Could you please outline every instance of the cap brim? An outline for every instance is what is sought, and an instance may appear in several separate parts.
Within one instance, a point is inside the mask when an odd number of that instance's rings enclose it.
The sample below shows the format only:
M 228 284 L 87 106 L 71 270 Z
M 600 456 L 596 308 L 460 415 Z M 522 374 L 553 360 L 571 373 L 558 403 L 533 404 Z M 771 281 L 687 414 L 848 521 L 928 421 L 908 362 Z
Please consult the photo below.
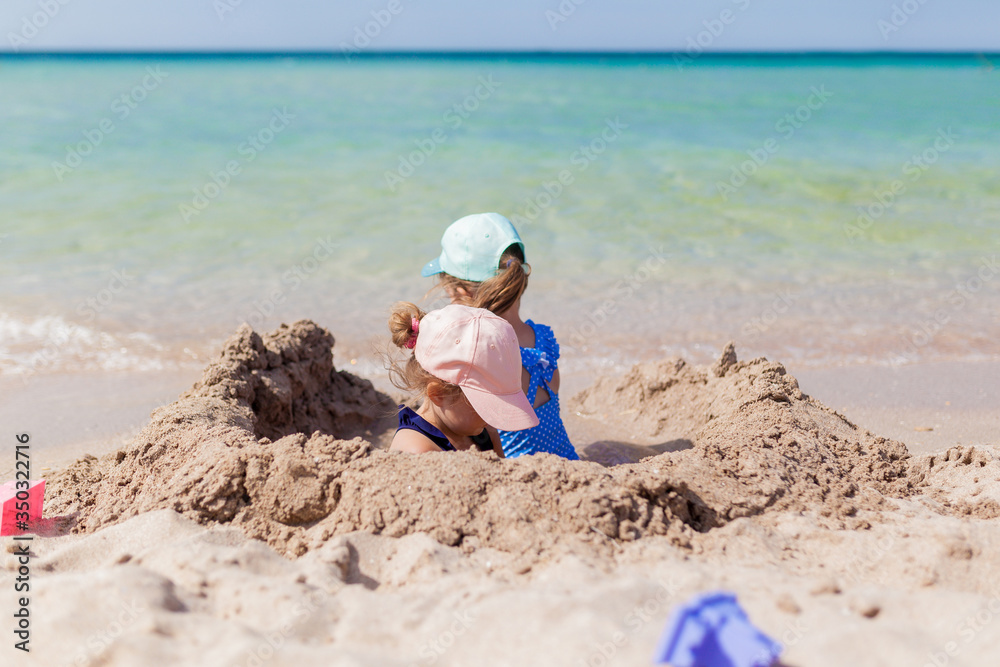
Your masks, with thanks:
M 426 264 L 421 271 L 421 275 L 424 277 L 430 277 L 430 276 L 442 273 L 440 262 L 440 258 L 435 258 Z
M 534 427 L 539 424 L 539 420 L 523 391 L 505 395 L 492 394 L 473 388 L 462 386 L 462 391 L 481 418 L 489 425 L 504 431 L 518 431 Z

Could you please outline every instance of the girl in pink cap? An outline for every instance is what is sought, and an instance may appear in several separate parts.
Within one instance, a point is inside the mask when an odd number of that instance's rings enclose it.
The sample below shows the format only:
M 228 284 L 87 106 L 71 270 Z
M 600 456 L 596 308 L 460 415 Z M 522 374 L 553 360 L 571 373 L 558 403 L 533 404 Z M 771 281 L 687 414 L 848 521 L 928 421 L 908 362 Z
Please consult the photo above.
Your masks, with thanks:
M 520 375 L 520 359 L 517 338 L 508 322 L 486 310 L 457 305 L 452 305 L 426 314 L 412 303 L 400 303 L 389 317 L 389 327 L 394 344 L 414 352 L 403 365 L 390 365 L 391 379 L 398 388 L 421 393 L 424 399 L 417 411 L 399 405 L 399 424 L 389 449 L 414 453 L 471 449 L 492 450 L 502 457 L 503 451 L 497 433 L 487 428 L 515 431 L 537 426 L 538 419 L 521 388 Z
M 448 227 L 443 236 L 441 255 L 427 264 L 422 271 L 423 276 L 439 275 L 440 284 L 453 302 L 488 309 L 511 324 L 520 343 L 522 386 L 540 421 L 537 427 L 515 431 L 500 429 L 499 435 L 504 453 L 510 458 L 537 453 L 551 453 L 573 460 L 579 458 L 568 436 L 560 415 L 558 362 L 560 350 L 552 329 L 545 325 L 522 319 L 520 313 L 521 298 L 527 286 L 530 267 L 525 261 L 524 246 L 516 230 L 507 218 L 497 213 L 480 213 L 461 218 Z

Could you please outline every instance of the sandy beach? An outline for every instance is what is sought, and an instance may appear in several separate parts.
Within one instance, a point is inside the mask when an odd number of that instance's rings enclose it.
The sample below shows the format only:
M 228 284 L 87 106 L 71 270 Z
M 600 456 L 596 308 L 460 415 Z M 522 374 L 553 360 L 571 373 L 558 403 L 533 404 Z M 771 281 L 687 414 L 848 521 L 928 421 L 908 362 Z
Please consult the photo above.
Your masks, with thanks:
M 30 422 L 34 467 L 47 467 L 46 516 L 32 545 L 32 665 L 646 665 L 672 608 L 703 591 L 733 590 L 755 624 L 784 645 L 785 665 L 989 665 L 1000 650 L 1000 451 L 996 446 L 996 364 L 963 363 L 905 367 L 810 368 L 796 377 L 776 360 L 744 359 L 731 347 L 706 366 L 672 358 L 638 364 L 624 374 L 570 381 L 563 391 L 568 428 L 584 461 L 572 462 L 545 455 L 505 461 L 477 453 L 412 456 L 384 452 L 394 400 L 379 377 L 374 384 L 343 369 L 327 330 L 304 320 L 263 335 L 241 327 L 202 373 L 81 377 L 76 381 L 36 379 L 4 387 L 3 423 Z M 5 580 L 17 570 L 10 539 L 5 537 Z M 87 390 L 116 406 L 112 411 L 79 400 Z M 47 420 L 41 424 L 38 399 L 44 394 Z
M 27 566 L 16 553 L 24 541 L 1 539 L 2 613 L 30 609 L 31 653 L 3 644 L 0 663 L 49 666 L 482 665 L 600 667 L 648 664 L 671 613 L 698 594 L 731 590 L 756 626 L 781 644 L 783 666 L 993 667 L 1000 652 L 1000 355 L 996 93 L 993 63 L 968 55 L 800 54 L 711 55 L 678 64 L 674 54 L 487 54 L 399 56 L 150 54 L 3 57 L 0 84 L 17 94 L 0 111 L 11 131 L 0 150 L 0 188 L 9 203 L 0 233 L 0 418 L 10 455 L 0 461 L 2 481 L 15 477 L 14 434 L 29 433 L 33 477 L 46 479 L 45 515 L 33 534 Z M 518 227 L 532 271 L 522 311 L 558 334 L 561 412 L 581 462 L 544 455 L 507 460 L 472 452 L 410 456 L 387 452 L 399 395 L 374 351 L 396 300 L 442 305 L 419 267 L 440 253 L 444 226 L 473 211 L 503 211 Z M 418 2 L 384 34 L 430 24 Z M 260 9 L 246 4 L 219 29 L 236 31 Z M 698 36 L 711 14 L 691 21 Z
M 986 0 L 762 2 L 321 2 L 11 0 L 0 4 L 0 127 L 0 480 L 4 509 L 0 545 L 0 667 L 621 667 L 651 664 L 671 625 L 695 600 L 736 598 L 749 623 L 782 649 L 718 661 L 711 638 L 670 667 L 998 667 L 1000 654 L 1000 4 Z M 38 514 L 13 495 L 17 476 L 34 479 L 29 503 Z M 500 430 L 492 452 L 480 452 L 484 424 Z M 388 350 L 407 366 L 393 385 Z M 490 310 L 497 318 L 446 307 L 463 303 Z

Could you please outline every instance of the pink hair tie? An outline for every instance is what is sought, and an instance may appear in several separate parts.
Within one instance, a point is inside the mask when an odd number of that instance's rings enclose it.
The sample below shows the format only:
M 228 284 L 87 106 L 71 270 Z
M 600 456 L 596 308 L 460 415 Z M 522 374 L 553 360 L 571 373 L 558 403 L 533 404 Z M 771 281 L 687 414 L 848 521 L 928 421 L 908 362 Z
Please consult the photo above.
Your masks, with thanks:
M 417 335 L 419 331 L 419 320 L 414 317 L 411 320 L 411 329 L 413 334 L 411 338 L 407 340 L 406 345 L 406 349 L 412 349 L 416 346 Z

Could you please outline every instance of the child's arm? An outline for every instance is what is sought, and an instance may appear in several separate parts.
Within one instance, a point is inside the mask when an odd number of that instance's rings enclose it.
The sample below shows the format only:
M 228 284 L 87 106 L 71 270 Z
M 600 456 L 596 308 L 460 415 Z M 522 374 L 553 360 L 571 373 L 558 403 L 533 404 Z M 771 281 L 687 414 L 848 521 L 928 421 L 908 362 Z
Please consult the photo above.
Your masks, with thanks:
M 390 451 L 399 451 L 417 454 L 428 452 L 438 452 L 442 451 L 434 442 L 422 434 L 412 429 L 404 428 L 396 431 L 392 440 Z
M 491 426 L 487 425 L 486 429 L 493 444 L 493 450 L 499 458 L 506 458 L 503 452 L 502 445 L 497 430 Z

